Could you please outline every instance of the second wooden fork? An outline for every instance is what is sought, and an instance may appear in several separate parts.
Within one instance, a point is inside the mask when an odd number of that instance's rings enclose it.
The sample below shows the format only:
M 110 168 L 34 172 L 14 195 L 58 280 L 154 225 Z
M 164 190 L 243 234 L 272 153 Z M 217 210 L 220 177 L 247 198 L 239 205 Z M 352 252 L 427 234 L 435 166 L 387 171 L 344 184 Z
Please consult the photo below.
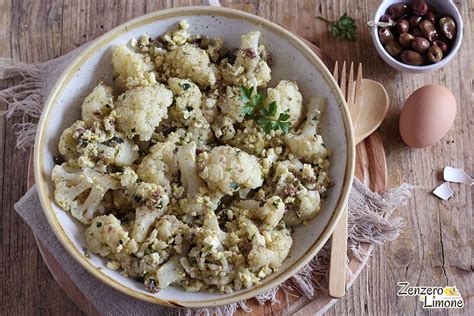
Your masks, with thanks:
M 343 213 L 333 233 L 331 241 L 330 267 L 329 274 L 329 295 L 334 298 L 340 298 L 344 296 L 346 291 L 346 267 L 348 227 L 347 228 L 348 219 L 347 208 Z M 341 75 L 339 76 L 338 62 L 336 62 L 333 74 L 341 89 L 343 95 L 346 100 L 351 117 L 353 131 L 355 131 L 357 126 L 362 106 L 362 65 L 359 63 L 355 82 L 354 79 L 354 65 L 351 61 L 349 75 L 346 74 L 346 62 L 344 61 L 342 65 Z

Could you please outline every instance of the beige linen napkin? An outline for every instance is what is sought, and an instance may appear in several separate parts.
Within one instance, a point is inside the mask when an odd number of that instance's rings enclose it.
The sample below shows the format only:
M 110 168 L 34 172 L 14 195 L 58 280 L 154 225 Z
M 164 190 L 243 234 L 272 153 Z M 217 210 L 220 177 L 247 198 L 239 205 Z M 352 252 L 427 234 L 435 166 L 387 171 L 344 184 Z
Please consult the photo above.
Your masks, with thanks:
M 33 186 L 15 206 L 16 210 L 32 229 L 35 234 L 58 261 L 71 279 L 101 314 L 112 315 L 132 315 L 171 314 L 178 312 L 174 309 L 170 309 L 136 300 L 109 287 L 93 277 L 72 258 L 57 240 L 49 225 L 41 208 L 37 192 Z M 17 148 L 28 149 L 33 143 L 36 130 L 36 122 L 40 115 L 45 98 L 64 69 L 87 45 L 86 44 L 63 56 L 45 63 L 27 64 L 0 57 L 0 79 L 17 78 L 18 84 L 0 91 L 0 102 L 8 103 L 7 117 L 14 115 L 23 115 L 23 123 L 17 125 L 18 133 Z M 361 243 L 379 244 L 396 238 L 402 225 L 401 218 L 392 218 L 391 214 L 395 208 L 405 204 L 410 195 L 411 186 L 404 184 L 400 187 L 389 192 L 380 194 L 373 193 L 359 181 L 355 179 L 349 199 L 349 222 L 348 257 L 362 259 L 368 255 L 360 248 Z M 259 302 L 274 301 L 277 290 L 285 290 L 285 285 L 289 285 L 308 297 L 313 298 L 319 289 L 325 289 L 329 257 L 327 243 L 310 264 L 284 284 L 256 297 Z M 224 307 L 200 311 L 231 315 L 239 306 L 245 309 L 245 301 Z M 187 314 L 196 312 L 188 310 Z M 323 279 L 318 281 L 317 277 Z

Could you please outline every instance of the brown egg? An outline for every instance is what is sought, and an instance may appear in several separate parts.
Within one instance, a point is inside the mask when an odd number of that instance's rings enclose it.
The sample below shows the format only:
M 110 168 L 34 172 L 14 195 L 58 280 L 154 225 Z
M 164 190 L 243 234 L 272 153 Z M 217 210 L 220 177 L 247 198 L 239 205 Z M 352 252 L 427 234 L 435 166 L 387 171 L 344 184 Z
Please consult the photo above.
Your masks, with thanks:
M 443 86 L 437 85 L 427 85 L 413 92 L 406 101 L 401 112 L 399 126 L 401 137 L 408 146 L 416 148 L 421 148 L 433 145 L 443 137 L 449 130 L 453 124 L 456 114 L 456 101 L 451 91 Z

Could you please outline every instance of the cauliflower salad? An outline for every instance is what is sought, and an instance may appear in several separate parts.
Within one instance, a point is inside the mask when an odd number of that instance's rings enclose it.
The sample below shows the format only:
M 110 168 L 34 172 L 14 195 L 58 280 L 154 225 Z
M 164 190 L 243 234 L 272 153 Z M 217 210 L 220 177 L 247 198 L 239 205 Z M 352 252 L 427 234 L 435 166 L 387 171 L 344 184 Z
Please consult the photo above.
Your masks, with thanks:
M 278 269 L 288 255 L 293 242 L 291 234 L 293 226 L 304 225 L 319 212 L 321 202 L 332 182 L 328 174 L 330 153 L 318 131 L 320 115 L 326 100 L 319 98 L 304 101 L 295 81 L 282 80 L 270 88 L 272 59 L 270 53 L 259 43 L 260 31 L 252 31 L 242 36 L 240 49 L 226 48 L 222 39 L 188 34 L 188 23 L 181 21 L 176 28 L 157 38 L 145 37 L 114 47 L 111 62 L 115 72 L 114 83 L 110 85 L 100 82 L 83 101 L 81 118 L 62 133 L 51 177 L 54 184 L 54 197 L 57 204 L 86 226 L 85 237 L 87 251 L 107 258 L 107 267 L 142 282 L 153 294 L 170 285 L 181 287 L 188 291 L 217 291 L 225 293 L 253 286 Z

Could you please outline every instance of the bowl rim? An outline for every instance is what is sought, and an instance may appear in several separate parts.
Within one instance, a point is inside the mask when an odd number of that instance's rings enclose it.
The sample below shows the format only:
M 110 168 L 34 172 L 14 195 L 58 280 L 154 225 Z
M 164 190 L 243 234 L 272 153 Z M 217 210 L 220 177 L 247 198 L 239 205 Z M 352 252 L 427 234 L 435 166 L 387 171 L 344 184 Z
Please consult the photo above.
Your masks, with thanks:
M 463 38 L 463 32 L 464 26 L 462 16 L 456 5 L 452 0 L 449 0 L 445 3 L 452 7 L 454 13 L 452 17 L 456 19 L 457 25 L 457 36 L 453 47 L 447 56 L 437 63 L 433 64 L 419 66 L 409 65 L 399 61 L 393 57 L 386 51 L 381 42 L 378 35 L 378 31 L 379 27 L 377 26 L 372 27 L 371 32 L 374 44 L 378 53 L 390 66 L 412 72 L 425 72 L 442 68 L 450 62 L 458 52 L 461 46 Z M 393 3 L 392 1 L 383 0 L 379 5 L 374 15 L 373 21 L 377 21 Z M 395 2 L 413 3 L 413 0 L 399 0 Z
M 36 184 L 42 208 L 51 227 L 57 238 L 72 257 L 93 276 L 117 290 L 132 297 L 148 302 L 173 307 L 199 308 L 206 307 L 214 307 L 233 303 L 251 298 L 272 288 L 282 283 L 299 271 L 314 257 L 331 235 L 338 221 L 345 209 L 353 180 L 355 164 L 355 146 L 351 120 L 347 105 L 340 89 L 327 68 L 317 55 L 297 37 L 289 31 L 267 20 L 252 14 L 228 8 L 203 6 L 188 6 L 161 10 L 135 18 L 114 28 L 93 41 L 77 56 L 63 72 L 51 90 L 44 106 L 38 125 L 34 149 L 34 169 Z M 121 34 L 143 25 L 167 18 L 186 15 L 205 16 L 217 15 L 237 19 L 241 19 L 272 31 L 288 41 L 306 57 L 323 77 L 333 93 L 338 103 L 343 122 L 346 139 L 347 155 L 343 182 L 340 195 L 337 200 L 335 208 L 328 223 L 324 228 L 319 236 L 301 257 L 278 276 L 268 281 L 225 297 L 214 299 L 191 301 L 185 301 L 164 299 L 130 289 L 129 287 L 103 273 L 88 260 L 74 245 L 64 230 L 52 207 L 53 202 L 48 189 L 49 177 L 44 171 L 43 154 L 46 140 L 45 133 L 53 105 L 59 103 L 54 101 L 62 92 L 66 83 L 74 76 L 75 72 L 88 58 Z

